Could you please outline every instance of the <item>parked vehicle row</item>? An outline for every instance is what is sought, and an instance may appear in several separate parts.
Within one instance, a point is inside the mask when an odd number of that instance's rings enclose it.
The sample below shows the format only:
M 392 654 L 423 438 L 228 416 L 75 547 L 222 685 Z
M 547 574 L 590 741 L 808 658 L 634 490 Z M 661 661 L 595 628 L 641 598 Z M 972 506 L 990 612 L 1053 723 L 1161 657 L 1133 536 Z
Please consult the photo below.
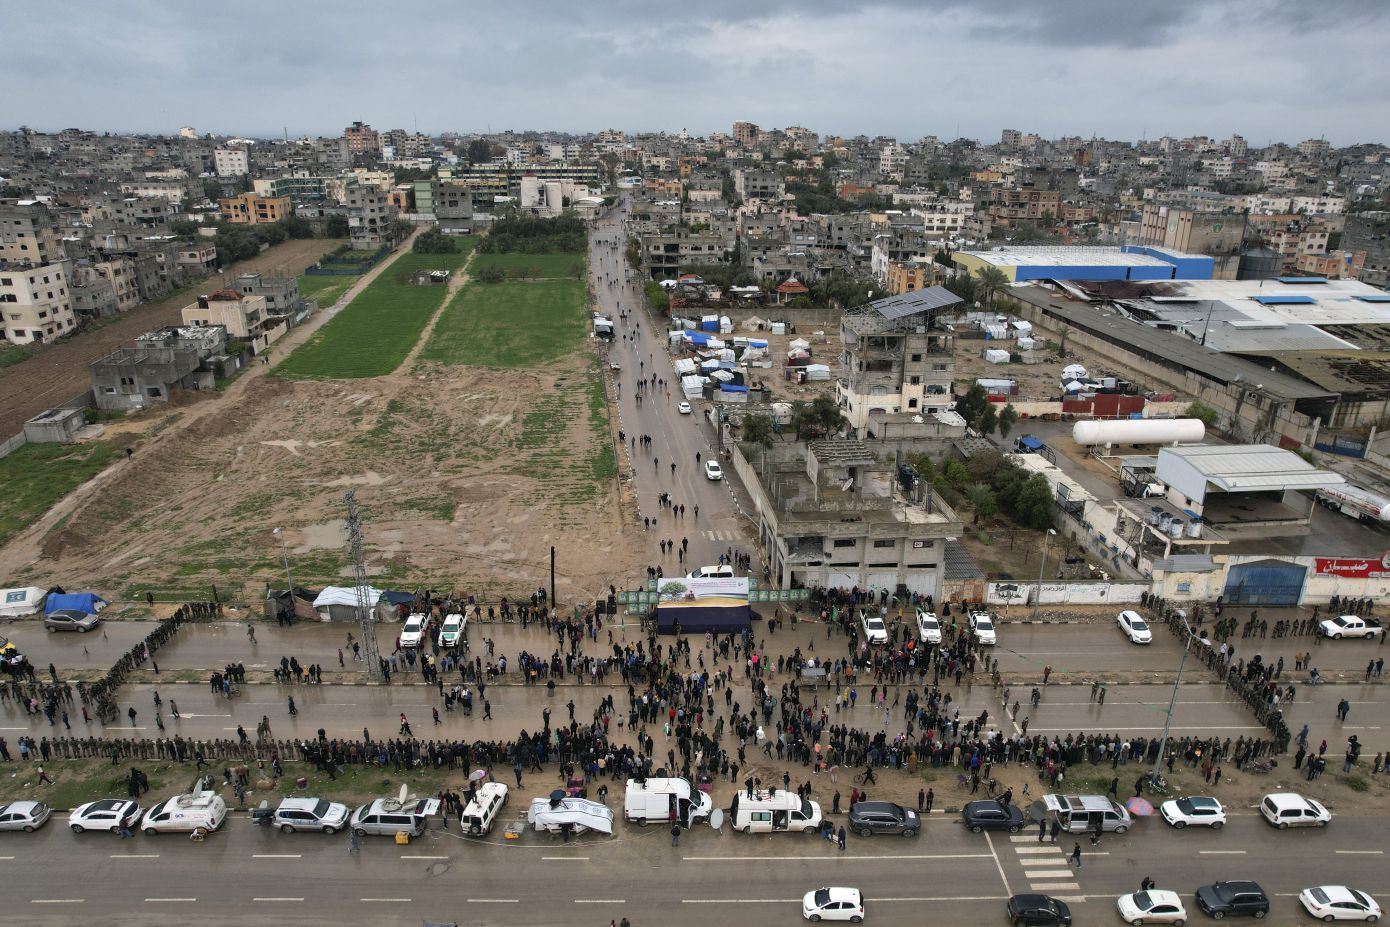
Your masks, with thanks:
M 1218 881 L 1199 887 L 1194 894 L 1196 907 L 1216 921 L 1231 917 L 1265 918 L 1271 910 L 1270 898 L 1257 882 L 1249 880 Z M 1309 914 L 1322 921 L 1353 920 L 1375 924 L 1381 916 L 1380 905 L 1366 892 L 1343 885 L 1307 887 L 1296 897 Z M 1180 927 L 1188 921 L 1188 912 L 1178 892 L 1151 888 L 1120 896 L 1115 903 L 1121 918 L 1130 925 L 1171 924 Z M 1070 927 L 1072 920 L 1070 908 L 1064 901 L 1041 894 L 1020 894 L 1011 897 L 1006 908 L 1009 919 L 1017 927 Z

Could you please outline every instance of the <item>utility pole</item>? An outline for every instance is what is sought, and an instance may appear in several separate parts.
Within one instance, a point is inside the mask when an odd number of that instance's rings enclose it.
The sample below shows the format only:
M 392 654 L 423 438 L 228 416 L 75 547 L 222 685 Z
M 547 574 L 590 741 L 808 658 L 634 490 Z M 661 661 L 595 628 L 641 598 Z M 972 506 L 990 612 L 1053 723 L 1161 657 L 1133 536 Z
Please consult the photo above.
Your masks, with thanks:
M 556 607 L 555 575 L 556 549 L 553 545 L 550 549 L 550 603 L 553 609 Z
M 355 498 L 355 490 L 349 490 L 344 497 L 347 513 L 346 524 L 353 565 L 357 613 L 361 638 L 362 652 L 369 679 L 379 682 L 383 681 L 372 613 L 375 603 L 368 601 L 368 583 L 362 546 L 362 531 L 361 521 Z
M 1042 590 L 1043 576 L 1045 569 L 1048 550 L 1050 543 L 1050 538 L 1058 533 L 1054 529 L 1050 528 L 1046 531 L 1044 548 L 1042 552 L 1037 589 L 1032 614 L 1032 619 L 1036 621 L 1040 604 Z
M 1160 776 L 1160 767 L 1163 762 L 1169 737 L 1171 725 L 1186 660 L 1189 654 L 1192 640 L 1194 636 L 1184 617 L 1181 621 L 1185 639 L 1183 652 L 1177 672 L 1161 737 L 1159 750 L 1154 764 L 1148 776 L 1150 783 L 1155 782 Z

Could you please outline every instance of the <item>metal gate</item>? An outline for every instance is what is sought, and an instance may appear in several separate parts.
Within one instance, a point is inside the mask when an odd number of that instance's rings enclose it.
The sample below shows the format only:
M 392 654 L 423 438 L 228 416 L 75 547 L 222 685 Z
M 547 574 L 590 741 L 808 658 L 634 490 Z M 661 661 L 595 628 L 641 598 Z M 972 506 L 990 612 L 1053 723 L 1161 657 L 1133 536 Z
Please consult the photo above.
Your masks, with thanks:
M 1274 560 L 1268 560 L 1235 565 L 1229 569 L 1224 594 L 1226 604 L 1237 605 L 1292 606 L 1299 603 L 1308 567 L 1297 564 Z

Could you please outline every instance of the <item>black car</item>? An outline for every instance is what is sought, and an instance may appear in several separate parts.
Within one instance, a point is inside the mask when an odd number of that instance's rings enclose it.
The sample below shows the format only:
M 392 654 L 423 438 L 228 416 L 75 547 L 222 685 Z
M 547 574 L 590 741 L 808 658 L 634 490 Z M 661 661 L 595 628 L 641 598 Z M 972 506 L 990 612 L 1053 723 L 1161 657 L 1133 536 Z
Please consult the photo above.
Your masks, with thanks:
M 915 836 L 920 830 L 920 820 L 917 812 L 894 803 L 881 801 L 862 801 L 854 804 L 849 811 L 848 829 L 865 837 L 878 833 L 900 834 L 904 836 Z
M 1269 910 L 1269 900 L 1262 888 L 1253 880 L 1219 882 L 1199 888 L 1196 893 L 1197 904 L 1205 913 L 1217 919 L 1230 915 L 1263 918 Z
M 965 826 L 976 834 L 986 830 L 1006 830 L 1010 833 L 1018 833 L 1024 827 L 1024 815 L 1016 805 L 1010 804 L 1006 805 L 996 800 L 979 800 L 966 803 L 961 811 Z
M 1070 927 L 1072 920 L 1070 909 L 1066 903 L 1046 895 L 1038 894 L 1017 894 L 1010 898 L 1007 907 L 1008 916 L 1014 925 L 1037 925 L 1043 927 Z

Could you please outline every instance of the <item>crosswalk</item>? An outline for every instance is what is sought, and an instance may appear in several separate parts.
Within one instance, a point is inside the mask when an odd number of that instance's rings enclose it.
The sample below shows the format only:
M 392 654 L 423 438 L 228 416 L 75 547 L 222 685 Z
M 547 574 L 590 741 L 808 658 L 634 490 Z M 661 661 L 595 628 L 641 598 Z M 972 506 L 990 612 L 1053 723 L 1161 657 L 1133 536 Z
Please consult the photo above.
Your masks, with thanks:
M 1061 845 L 1048 842 L 1039 843 L 1034 835 L 1011 835 L 1010 840 L 1012 849 L 1024 872 L 1030 891 L 1045 894 L 1080 890 L 1076 872 L 1071 867 L 1066 850 Z
M 726 529 L 724 530 L 705 530 L 700 533 L 705 538 L 712 541 L 727 542 L 742 541 L 741 533 L 736 529 Z

